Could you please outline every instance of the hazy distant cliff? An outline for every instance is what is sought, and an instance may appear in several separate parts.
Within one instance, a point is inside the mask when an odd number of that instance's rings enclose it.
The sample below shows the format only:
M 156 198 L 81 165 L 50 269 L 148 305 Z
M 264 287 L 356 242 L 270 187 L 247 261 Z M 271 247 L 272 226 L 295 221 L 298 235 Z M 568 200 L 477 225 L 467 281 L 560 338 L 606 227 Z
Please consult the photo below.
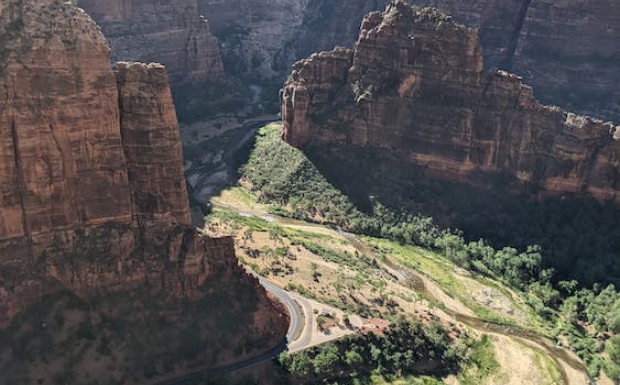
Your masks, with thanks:
M 294 65 L 292 74 L 285 86 L 282 98 L 284 137 L 291 144 L 302 147 L 323 142 L 352 146 L 380 148 L 407 163 L 413 163 L 443 177 L 466 179 L 473 171 L 508 172 L 527 186 L 537 187 L 550 193 L 578 192 L 592 195 L 601 200 L 615 199 L 619 196 L 620 162 L 620 130 L 612 125 L 540 105 L 534 98 L 532 89 L 522 84 L 519 77 L 507 73 L 487 74 L 483 69 L 483 55 L 475 31 L 459 26 L 435 10 L 415 8 L 400 1 L 388 6 L 385 13 L 371 13 L 363 21 L 359 38 L 353 50 L 339 49 L 314 55 Z
M 133 60 L 147 62 L 154 61 L 164 63 L 173 85 L 190 81 L 213 80 L 223 80 L 224 71 L 220 55 L 219 42 L 213 37 L 207 20 L 199 15 L 195 0 L 186 1 L 172 0 L 164 2 L 158 2 L 139 0 L 79 0 L 78 5 L 89 13 L 101 26 L 112 48 L 112 57 L 117 60 Z

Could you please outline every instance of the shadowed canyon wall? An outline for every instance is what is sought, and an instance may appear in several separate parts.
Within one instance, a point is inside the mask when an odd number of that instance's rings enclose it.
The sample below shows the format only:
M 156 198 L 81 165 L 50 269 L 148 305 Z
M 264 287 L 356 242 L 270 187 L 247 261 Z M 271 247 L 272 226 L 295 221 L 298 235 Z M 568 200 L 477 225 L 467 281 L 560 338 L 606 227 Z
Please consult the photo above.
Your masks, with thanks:
M 176 85 L 192 81 L 215 81 L 224 79 L 224 72 L 220 55 L 219 43 L 211 33 L 208 20 L 199 15 L 195 0 L 186 1 L 176 0 L 161 2 L 138 0 L 79 0 L 78 5 L 89 13 L 102 28 L 112 48 L 112 59 L 148 62 L 157 62 L 165 64 L 172 84 Z
M 221 83 L 226 76 L 240 78 L 247 85 L 258 84 L 265 88 L 267 100 L 288 72 L 291 64 L 315 52 L 332 49 L 336 46 L 351 46 L 358 36 L 360 20 L 367 12 L 384 9 L 390 0 L 301 0 L 278 2 L 263 0 L 240 0 L 236 2 L 213 0 L 170 1 L 165 3 L 136 0 L 80 0 L 79 4 L 98 21 L 111 41 L 114 59 L 163 62 L 168 67 L 175 92 L 182 99 L 177 108 L 205 95 L 195 88 L 189 89 L 180 86 L 189 82 Z M 410 0 L 411 4 L 435 7 L 454 17 L 456 21 L 477 30 L 484 49 L 484 62 L 487 69 L 497 68 L 518 74 L 536 89 L 538 97 L 544 102 L 607 119 L 620 120 L 620 93 L 614 85 L 620 81 L 620 68 L 617 60 L 620 54 L 619 23 L 620 5 L 608 0 L 580 1 L 521 0 L 515 1 L 477 0 L 464 2 L 459 0 Z M 238 93 L 240 85 L 233 82 L 236 86 L 228 85 L 226 92 Z M 217 113 L 217 106 L 206 106 L 207 113 Z M 191 114 L 205 114 L 198 105 Z M 245 104 L 235 98 L 239 109 Z
M 552 193 L 585 193 L 601 200 L 615 200 L 619 195 L 620 157 L 620 129 L 608 123 L 543 106 L 534 99 L 532 88 L 523 84 L 518 76 L 506 72 L 486 73 L 483 69 L 483 53 L 475 31 L 456 24 L 447 17 L 433 10 L 413 7 L 399 1 L 389 6 L 383 14 L 376 12 L 364 17 L 359 37 L 353 50 L 339 49 L 314 55 L 294 65 L 292 74 L 283 90 L 282 105 L 285 140 L 299 148 L 324 143 L 348 146 L 379 148 L 407 163 L 420 166 L 441 177 L 467 180 L 473 172 L 507 172 L 519 180 L 522 185 Z
M 204 238 L 191 227 L 179 129 L 165 68 L 161 65 L 119 62 L 113 71 L 109 64 L 110 49 L 98 26 L 79 8 L 60 0 L 11 0 L 0 3 L 0 254 L 0 333 L 8 332 L 0 337 L 0 372 L 14 383 L 25 383 L 27 375 L 54 376 L 54 368 L 77 364 L 95 356 L 80 353 L 78 361 L 72 347 L 87 346 L 73 341 L 70 349 L 45 353 L 41 362 L 57 362 L 38 369 L 36 354 L 23 347 L 40 337 L 26 333 L 12 322 L 35 308 L 40 314 L 42 304 L 60 293 L 69 293 L 90 304 L 82 310 L 89 321 L 117 345 L 112 354 L 132 354 L 130 339 L 146 333 L 148 329 L 130 326 L 130 317 L 154 320 L 152 332 L 157 332 L 157 317 L 176 317 L 185 309 L 185 319 L 176 321 L 175 333 L 190 333 L 201 344 L 186 362 L 214 363 L 232 358 L 232 351 L 209 352 L 209 359 L 196 355 L 214 345 L 205 340 L 209 324 L 233 325 L 239 329 L 224 333 L 230 350 L 239 345 L 242 353 L 245 346 L 243 330 L 271 346 L 281 341 L 288 325 L 281 308 L 271 302 L 255 278 L 248 276 L 237 263 L 232 240 Z M 115 371 L 92 372 L 88 365 L 75 372 L 88 378 L 112 379 Z M 113 300 L 117 308 L 132 309 L 130 314 L 103 315 L 102 304 Z M 144 351 L 159 352 L 152 360 L 180 359 L 180 351 L 162 351 L 154 347 Z M 53 333 L 48 334 L 60 347 L 63 338 L 75 338 L 75 330 Z M 196 321 L 189 309 L 199 302 L 204 314 Z M 113 319 L 115 327 L 104 333 L 105 323 L 91 320 Z M 62 318 L 65 308 L 52 305 L 51 311 Z M 164 348 L 183 342 L 175 334 Z M 112 356 L 102 360 L 119 369 Z M 40 318 L 34 321 L 36 327 L 51 320 Z M 121 331 L 135 330 L 124 338 Z M 19 337 L 21 342 L 7 342 Z M 24 361 L 27 352 L 34 354 Z
M 453 15 L 456 21 L 477 30 L 484 49 L 484 62 L 487 69 L 499 68 L 518 74 L 536 89 L 537 95 L 544 103 L 555 104 L 580 112 L 616 121 L 620 120 L 620 93 L 615 86 L 620 80 L 620 68 L 617 60 L 620 54 L 619 23 L 620 5 L 610 0 L 569 0 L 563 1 L 535 0 L 502 1 L 492 0 L 410 0 L 411 4 L 436 7 L 448 14 Z M 236 64 L 235 72 L 253 72 L 257 76 L 282 76 L 288 72 L 292 63 L 318 51 L 330 50 L 337 46 L 351 46 L 357 38 L 361 19 L 367 12 L 384 9 L 389 0 L 334 0 L 296 1 L 276 6 L 270 0 L 243 0 L 232 4 L 218 0 L 198 0 L 200 10 L 209 16 L 216 36 L 227 45 L 222 54 Z
M 77 3 L 100 25 L 112 48 L 112 60 L 151 62 L 164 63 L 169 75 L 179 119 L 183 121 L 193 121 L 219 113 L 242 108 L 247 102 L 245 93 L 238 82 L 225 73 L 218 40 L 212 34 L 208 19 L 199 12 L 196 0 L 186 1 L 177 0 L 156 2 L 144 0 L 81 0 Z

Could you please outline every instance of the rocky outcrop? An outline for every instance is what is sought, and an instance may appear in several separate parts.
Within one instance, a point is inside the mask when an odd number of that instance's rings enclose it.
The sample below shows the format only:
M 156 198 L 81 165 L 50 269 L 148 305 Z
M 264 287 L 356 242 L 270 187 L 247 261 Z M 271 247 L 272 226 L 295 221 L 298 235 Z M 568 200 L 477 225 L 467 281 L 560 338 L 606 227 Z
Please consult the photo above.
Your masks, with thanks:
M 116 65 L 117 82 L 119 91 L 119 105 L 121 116 L 121 135 L 128 166 L 128 177 L 132 192 L 133 213 L 143 228 L 147 224 L 160 224 L 179 223 L 187 225 L 190 223 L 184 172 L 181 162 L 183 155 L 174 106 L 167 80 L 165 68 L 160 64 L 140 65 L 130 64 L 121 62 Z
M 53 294 L 68 291 L 81 298 L 104 298 L 112 293 L 141 290 L 144 303 L 162 297 L 176 312 L 183 303 L 200 300 L 216 291 L 219 298 L 234 298 L 245 294 L 257 297 L 256 303 L 246 306 L 255 317 L 264 318 L 261 323 L 243 325 L 248 331 L 264 337 L 267 344 L 280 341 L 287 326 L 282 310 L 271 302 L 259 285 L 238 266 L 231 238 L 213 239 L 202 236 L 191 228 L 178 125 L 165 69 L 161 64 L 118 63 L 114 71 L 109 65 L 110 48 L 97 26 L 84 11 L 62 0 L 10 0 L 0 5 L 0 148 L 0 330 L 10 325 L 14 316 Z M 232 294 L 223 285 L 210 287 L 210 282 L 230 282 Z M 160 315 L 172 309 L 160 309 Z
M 558 104 L 581 112 L 605 117 L 609 119 L 620 120 L 620 93 L 615 86 L 620 80 L 620 73 L 617 61 L 620 50 L 618 37 L 620 4 L 604 0 L 582 1 L 523 0 L 506 2 L 500 1 L 477 0 L 465 2 L 454 0 L 411 0 L 413 4 L 435 7 L 454 16 L 457 21 L 478 30 L 484 50 L 486 67 L 503 69 L 520 75 L 537 90 L 538 96 L 546 103 Z
M 524 185 L 541 189 L 550 194 L 571 192 L 589 194 L 600 200 L 613 200 L 619 196 L 620 158 L 620 128 L 601 121 L 568 113 L 556 108 L 543 106 L 534 99 L 532 88 L 523 84 L 520 77 L 501 71 L 487 74 L 483 69 L 483 53 L 475 31 L 457 24 L 436 10 L 417 8 L 398 1 L 387 7 L 384 13 L 373 12 L 363 19 L 360 35 L 353 50 L 342 49 L 316 54 L 296 64 L 282 94 L 282 110 L 285 140 L 300 148 L 323 142 L 348 146 L 379 148 L 405 162 L 421 166 L 441 177 L 467 180 L 473 172 L 510 173 Z
M 168 67 L 176 95 L 194 95 L 179 102 L 177 108 L 205 97 L 216 99 L 223 93 L 202 95 L 196 89 L 176 91 L 182 80 L 223 79 L 221 61 L 225 61 L 227 74 L 241 78 L 243 82 L 265 88 L 263 99 L 268 99 L 289 70 L 292 63 L 315 52 L 332 49 L 336 46 L 349 46 L 357 39 L 359 22 L 366 13 L 384 8 L 391 0 L 300 0 L 290 1 L 242 0 L 233 5 L 223 0 L 207 0 L 175 1 L 163 3 L 140 0 L 80 0 L 80 4 L 99 22 L 111 40 L 115 59 L 163 62 Z M 486 69 L 501 69 L 518 74 L 536 88 L 538 97 L 546 103 L 557 104 L 569 109 L 618 121 L 620 117 L 620 93 L 615 85 L 620 81 L 617 60 L 620 50 L 618 35 L 618 4 L 605 0 L 581 1 L 522 0 L 512 1 L 484 0 L 409 0 L 411 4 L 435 7 L 454 17 L 456 21 L 477 30 L 483 49 Z M 208 17 L 211 27 L 200 20 L 200 14 Z M 244 103 L 237 100 L 229 103 L 239 109 Z M 221 49 L 211 35 L 211 29 L 221 42 Z M 227 93 L 237 90 L 227 83 Z M 206 106 L 212 112 L 222 108 Z M 201 105 L 193 110 L 206 109 Z
M 96 26 L 81 10 L 54 2 L 20 1 L 5 10 L 2 15 L 6 54 L 0 83 L 4 93 L 3 107 L 0 113 L 0 125 L 5 139 L 1 156 L 3 160 L 2 184 L 2 222 L 0 240 L 16 244 L 24 244 L 29 253 L 2 253 L 3 262 L 22 263 L 37 256 L 54 242 L 57 234 L 111 223 L 135 226 L 144 218 L 152 222 L 163 217 L 165 226 L 189 225 L 189 217 L 178 128 L 165 72 L 162 66 L 121 63 L 116 74 L 110 69 L 108 45 Z
M 487 0 L 409 0 L 411 4 L 435 7 L 454 17 L 456 21 L 477 30 L 484 49 L 485 68 L 490 69 L 503 69 L 523 76 L 526 82 L 536 88 L 538 96 L 546 103 L 555 104 L 577 111 L 619 121 L 620 115 L 618 108 L 620 97 L 616 86 L 620 72 L 617 63 L 620 47 L 618 36 L 618 4 L 605 0 L 581 1 L 523 0 L 509 1 Z M 359 22 L 366 13 L 384 8 L 391 0 L 323 0 L 290 2 L 285 5 L 273 6 L 273 2 L 262 0 L 241 1 L 238 6 L 232 7 L 220 0 L 198 0 L 201 10 L 211 16 L 214 33 L 225 43 L 224 55 L 230 58 L 231 65 L 229 69 L 239 73 L 252 72 L 253 66 L 259 69 L 258 74 L 280 74 L 289 72 L 291 64 L 315 52 L 332 49 L 336 46 L 349 46 L 357 39 Z

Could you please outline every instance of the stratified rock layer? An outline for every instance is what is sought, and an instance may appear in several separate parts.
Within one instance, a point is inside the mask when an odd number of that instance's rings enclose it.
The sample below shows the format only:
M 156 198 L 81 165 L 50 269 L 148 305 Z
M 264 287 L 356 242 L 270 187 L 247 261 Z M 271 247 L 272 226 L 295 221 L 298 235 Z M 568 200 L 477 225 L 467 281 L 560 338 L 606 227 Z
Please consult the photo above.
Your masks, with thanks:
M 281 310 L 270 301 L 256 279 L 250 277 L 238 266 L 231 238 L 213 239 L 202 236 L 191 228 L 178 125 L 165 69 L 160 64 L 118 63 L 114 72 L 109 65 L 110 48 L 97 26 L 84 11 L 61 0 L 11 0 L 0 4 L 0 206 L 0 329 L 10 325 L 14 316 L 53 294 L 68 291 L 82 298 L 104 298 L 111 293 L 142 290 L 145 303 L 154 295 L 175 308 L 160 311 L 179 312 L 182 301 L 197 301 L 218 290 L 221 298 L 234 298 L 245 293 L 227 293 L 225 287 L 209 287 L 211 280 L 230 282 L 231 291 L 242 286 L 257 298 L 257 303 L 248 305 L 250 316 L 262 321 L 245 325 L 247 332 L 264 338 L 267 344 L 280 342 L 288 323 Z M 10 354 L 11 346 L 1 345 L 0 349 Z M 236 285 L 239 280 L 250 284 Z
M 212 81 L 223 80 L 224 72 L 217 39 L 213 37 L 207 20 L 199 15 L 196 0 L 173 0 L 164 2 L 145 0 L 80 0 L 78 4 L 92 16 L 102 28 L 112 48 L 112 56 L 114 60 L 120 60 L 149 62 L 153 61 L 165 64 L 173 86 L 191 81 Z
M 314 55 L 294 65 L 292 74 L 283 91 L 282 108 L 285 140 L 299 148 L 324 142 L 355 146 L 380 148 L 408 163 L 424 167 L 440 176 L 465 180 L 475 171 L 510 173 L 527 186 L 539 188 L 549 193 L 587 193 L 601 200 L 617 199 L 620 176 L 620 129 L 610 124 L 543 106 L 535 100 L 531 88 L 522 84 L 519 77 L 502 71 L 492 74 L 483 72 L 483 55 L 475 31 L 456 24 L 435 10 L 416 8 L 399 1 L 388 6 L 385 13 L 371 13 L 363 20 L 359 38 L 353 50 L 339 49 Z

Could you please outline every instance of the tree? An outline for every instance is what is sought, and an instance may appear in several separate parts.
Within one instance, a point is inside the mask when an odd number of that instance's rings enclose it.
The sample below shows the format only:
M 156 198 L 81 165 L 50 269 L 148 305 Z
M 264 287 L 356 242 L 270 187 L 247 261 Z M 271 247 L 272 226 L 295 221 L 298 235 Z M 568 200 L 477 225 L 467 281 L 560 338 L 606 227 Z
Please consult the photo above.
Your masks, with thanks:
M 359 353 L 353 350 L 349 350 L 345 352 L 345 358 L 344 360 L 345 364 L 351 367 L 355 367 L 363 362 L 363 359 Z
M 620 335 L 615 335 L 617 336 L 612 337 L 608 343 L 606 351 L 609 357 L 609 362 L 607 366 L 607 372 L 612 380 L 612 381 L 619 382 L 620 380 Z
M 295 375 L 299 377 L 306 377 L 309 373 L 312 367 L 312 363 L 310 359 L 305 352 L 293 355 L 289 368 L 290 372 Z
M 321 375 L 327 377 L 333 375 L 335 367 L 339 359 L 337 346 L 333 345 L 328 345 L 314 358 L 313 362 L 316 374 Z
M 313 279 L 315 282 L 319 282 L 318 276 L 319 278 L 318 271 L 317 273 L 318 266 L 316 263 L 312 262 L 310 267 L 312 272 L 313 278 Z

